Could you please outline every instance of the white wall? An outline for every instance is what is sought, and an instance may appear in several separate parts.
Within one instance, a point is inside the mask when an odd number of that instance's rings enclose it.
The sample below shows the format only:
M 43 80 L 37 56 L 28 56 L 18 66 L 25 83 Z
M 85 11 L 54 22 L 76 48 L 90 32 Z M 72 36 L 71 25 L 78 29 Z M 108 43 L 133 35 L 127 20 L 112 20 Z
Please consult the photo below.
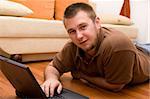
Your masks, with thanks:
M 130 0 L 131 16 L 131 18 L 137 27 L 138 27 L 139 31 L 138 38 L 137 40 L 143 43 L 150 42 L 150 26 L 147 25 L 150 24 L 150 19 L 148 19 L 150 16 L 150 14 L 147 12 L 150 12 L 150 1 L 148 0 Z M 117 15 L 119 14 L 124 0 L 89 0 L 96 3 L 96 12 L 98 13 L 105 14 L 109 13 L 113 14 L 117 14 Z

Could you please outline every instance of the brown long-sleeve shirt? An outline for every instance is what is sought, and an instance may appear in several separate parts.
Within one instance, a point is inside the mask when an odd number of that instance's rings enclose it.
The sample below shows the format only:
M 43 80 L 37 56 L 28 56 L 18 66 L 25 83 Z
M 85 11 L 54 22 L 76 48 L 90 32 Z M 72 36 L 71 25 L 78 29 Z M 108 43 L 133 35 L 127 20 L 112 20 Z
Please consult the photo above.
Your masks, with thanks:
M 57 54 L 54 58 L 53 63 L 54 67 L 62 74 L 71 70 L 73 77 L 78 78 L 73 74 L 80 72 L 82 72 L 90 76 L 103 77 L 108 81 L 106 82 L 117 84 L 126 84 L 131 83 L 131 84 L 144 82 L 145 81 L 149 79 L 150 75 L 150 56 L 149 56 L 138 50 L 132 42 L 127 36 L 120 32 L 112 29 L 102 28 L 101 27 L 99 35 L 98 33 L 97 46 L 97 53 L 92 57 L 88 58 L 85 56 L 87 56 L 85 52 L 79 48 L 74 44 L 72 42 L 68 42 L 64 47 L 61 52 Z

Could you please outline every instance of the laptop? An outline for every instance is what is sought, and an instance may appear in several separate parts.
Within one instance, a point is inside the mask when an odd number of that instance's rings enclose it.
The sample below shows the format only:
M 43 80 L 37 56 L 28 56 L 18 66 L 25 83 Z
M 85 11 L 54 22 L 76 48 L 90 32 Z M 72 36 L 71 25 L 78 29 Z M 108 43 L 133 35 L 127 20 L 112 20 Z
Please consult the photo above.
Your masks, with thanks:
M 55 92 L 53 97 L 46 97 L 46 95 L 45 94 L 36 80 L 34 76 L 30 70 L 27 66 L 23 64 L 12 60 L 4 57 L 2 56 L 0 56 L 0 67 L 2 72 L 6 77 L 12 85 L 16 90 L 16 95 L 22 98 L 32 98 L 49 99 L 90 99 L 86 96 L 84 96 L 70 90 L 63 88 L 62 92 L 60 93 L 62 94 L 58 94 Z

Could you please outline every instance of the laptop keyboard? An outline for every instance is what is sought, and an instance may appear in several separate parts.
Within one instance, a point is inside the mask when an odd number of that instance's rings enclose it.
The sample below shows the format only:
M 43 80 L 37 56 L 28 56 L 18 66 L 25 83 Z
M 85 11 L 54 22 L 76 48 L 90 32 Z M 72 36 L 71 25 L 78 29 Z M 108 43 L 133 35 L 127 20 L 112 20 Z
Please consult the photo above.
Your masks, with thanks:
M 63 93 L 59 94 L 56 92 L 53 97 L 48 97 L 48 99 L 66 99 L 61 95 L 67 93 L 67 91 L 63 91 L 61 92 Z
M 56 95 L 52 97 L 47 98 L 49 99 L 66 99 L 60 94 L 58 95 Z

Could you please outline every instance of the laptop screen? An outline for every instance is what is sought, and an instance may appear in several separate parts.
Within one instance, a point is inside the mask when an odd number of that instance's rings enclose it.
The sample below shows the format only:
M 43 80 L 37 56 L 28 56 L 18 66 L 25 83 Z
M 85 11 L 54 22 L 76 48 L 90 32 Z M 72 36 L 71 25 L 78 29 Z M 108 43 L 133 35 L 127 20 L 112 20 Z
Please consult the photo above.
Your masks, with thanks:
M 32 98 L 37 97 L 46 97 L 44 93 L 41 89 L 39 85 L 35 79 L 34 77 L 30 77 L 34 75 L 31 72 L 28 67 L 22 64 L 11 60 L 6 58 L 4 58 L 0 56 L 0 60 L 1 60 L 0 64 L 1 66 L 1 70 L 3 73 L 11 83 L 15 89 L 19 92 L 24 94 L 25 96 L 34 97 Z

